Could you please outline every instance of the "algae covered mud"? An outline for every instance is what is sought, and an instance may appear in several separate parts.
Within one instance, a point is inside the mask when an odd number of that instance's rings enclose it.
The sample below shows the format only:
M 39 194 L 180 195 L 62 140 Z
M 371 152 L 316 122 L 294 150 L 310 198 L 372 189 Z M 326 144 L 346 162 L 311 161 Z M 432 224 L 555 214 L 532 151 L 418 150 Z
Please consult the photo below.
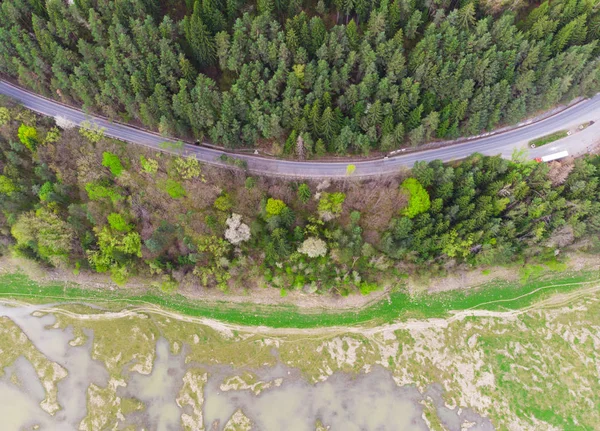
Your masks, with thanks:
M 362 355 L 357 338 L 333 337 L 324 342 L 315 337 L 314 352 L 329 358 L 314 369 L 298 368 L 300 358 L 307 353 L 293 352 L 304 342 L 296 336 L 263 337 L 258 334 L 232 332 L 225 326 L 216 329 L 194 323 L 186 323 L 152 313 L 124 313 L 104 312 L 88 305 L 31 305 L 7 301 L 0 305 L 2 340 L 1 365 L 4 369 L 0 387 L 5 402 L 0 405 L 0 415 L 8 429 L 81 429 L 232 430 L 253 429 L 266 430 L 367 429 L 430 430 L 423 408 L 450 424 L 468 423 L 480 431 L 493 429 L 490 421 L 469 409 L 448 408 L 442 401 L 440 385 L 430 385 L 422 392 L 414 386 L 397 386 L 391 372 L 383 367 L 364 364 L 360 368 L 352 368 Z M 348 367 L 360 374 L 335 372 Z M 292 349 L 282 348 L 287 342 Z
M 464 310 L 443 318 L 408 319 L 383 325 L 302 329 L 253 327 L 182 315 L 154 306 L 106 310 L 103 303 L 64 302 L 59 304 L 30 304 L 9 299 L 0 302 L 0 414 L 2 429 L 79 430 L 246 430 L 476 430 L 509 429 L 515 430 L 600 429 L 600 300 L 598 284 L 592 283 L 549 297 L 518 310 Z

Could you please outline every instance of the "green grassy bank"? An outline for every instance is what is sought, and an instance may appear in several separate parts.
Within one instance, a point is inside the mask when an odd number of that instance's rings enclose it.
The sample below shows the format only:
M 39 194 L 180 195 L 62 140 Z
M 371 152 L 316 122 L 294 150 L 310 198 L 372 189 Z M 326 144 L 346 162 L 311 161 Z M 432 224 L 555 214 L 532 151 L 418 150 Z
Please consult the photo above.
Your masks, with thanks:
M 544 136 L 530 141 L 529 143 L 532 148 L 536 148 L 564 138 L 568 136 L 568 130 L 562 130 L 549 135 Z
M 20 273 L 0 275 L 0 297 L 13 298 L 38 303 L 79 302 L 111 304 L 109 308 L 134 306 L 144 303 L 154 304 L 185 315 L 211 318 L 234 324 L 253 326 L 288 327 L 306 328 L 363 324 L 382 324 L 401 319 L 416 318 L 446 317 L 451 310 L 462 310 L 476 308 L 496 311 L 522 308 L 552 294 L 569 292 L 600 278 L 598 272 L 578 272 L 572 273 L 553 274 L 553 278 L 542 279 L 524 284 L 501 282 L 492 282 L 477 288 L 465 290 L 423 295 L 414 297 L 402 292 L 393 293 L 386 299 L 353 312 L 324 310 L 302 310 L 294 306 L 242 304 L 234 304 L 223 301 L 209 303 L 188 299 L 180 295 L 167 296 L 159 293 L 129 294 L 125 291 L 92 290 L 73 285 L 55 283 L 44 285 L 37 283 Z

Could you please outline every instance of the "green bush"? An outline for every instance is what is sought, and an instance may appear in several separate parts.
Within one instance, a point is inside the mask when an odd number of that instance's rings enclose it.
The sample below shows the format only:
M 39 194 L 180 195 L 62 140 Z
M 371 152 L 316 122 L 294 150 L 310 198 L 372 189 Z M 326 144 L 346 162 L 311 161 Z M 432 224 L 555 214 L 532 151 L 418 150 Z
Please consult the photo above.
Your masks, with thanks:
M 145 158 L 142 154 L 142 156 L 140 156 L 140 162 L 142 169 L 142 171 L 146 173 L 153 174 L 157 172 L 159 165 L 158 161 L 153 159 L 149 159 Z
M 0 126 L 3 126 L 9 123 L 11 119 L 11 117 L 9 109 L 5 107 L 0 107 Z
M 91 142 L 95 144 L 99 142 L 104 136 L 104 129 L 95 124 L 93 124 L 88 121 L 85 121 L 80 124 L 79 133 Z
M 287 207 L 285 203 L 281 200 L 277 199 L 269 198 L 266 205 L 265 209 L 268 216 L 272 216 L 279 215 L 283 210 L 283 209 Z
M 123 196 L 118 193 L 113 187 L 100 183 L 89 183 L 85 185 L 85 189 L 88 194 L 89 200 L 99 200 L 104 198 L 108 198 L 114 203 L 123 200 Z
M 172 179 L 168 179 L 164 182 L 163 187 L 164 191 L 168 193 L 171 198 L 177 199 L 185 196 L 186 192 L 183 186 L 178 182 Z
M 218 222 L 215 216 L 208 214 L 205 218 L 205 222 L 207 226 L 211 229 L 215 229 L 218 225 Z
M 16 241 L 16 252 L 30 250 L 39 258 L 55 266 L 61 266 L 66 264 L 70 261 L 72 250 L 74 234 L 72 227 L 64 220 L 59 216 L 53 212 L 45 208 L 38 209 L 40 210 L 20 214 L 16 222 L 11 229 L 11 233 Z
M 50 194 L 54 192 L 54 187 L 52 183 L 51 182 L 47 182 L 42 185 L 38 194 L 38 195 L 41 201 L 45 201 L 49 198 Z
M 361 282 L 359 288 L 360 293 L 363 295 L 369 295 L 372 291 L 382 290 L 382 287 L 381 287 L 376 283 Z
M 129 276 L 129 270 L 127 265 L 135 262 L 135 258 L 141 258 L 141 236 L 136 232 L 131 232 L 125 233 L 116 231 L 107 226 L 100 230 L 96 229 L 98 250 L 94 250 L 88 251 L 88 259 L 91 266 L 98 272 L 105 272 L 110 270 L 112 279 L 118 284 L 123 284 Z
M 177 281 L 175 280 L 170 276 L 167 275 L 162 277 L 162 281 L 160 282 L 159 287 L 162 292 L 166 294 L 171 294 L 177 291 L 178 285 L 179 285 Z
M 342 213 L 342 206 L 346 196 L 344 193 L 338 192 L 333 193 L 323 192 L 320 201 L 319 199 L 318 210 L 321 212 L 330 212 L 336 215 Z
M 110 152 L 103 152 L 103 158 L 102 165 L 108 168 L 115 177 L 119 177 L 124 169 L 119 157 L 115 154 Z
M 18 188 L 11 179 L 7 177 L 4 175 L 0 175 L 0 193 L 5 195 L 10 196 L 15 192 L 19 189 Z
M 23 124 L 22 123 L 18 130 L 18 137 L 22 144 L 26 146 L 31 152 L 35 151 L 38 142 L 38 138 L 37 131 L 34 127 Z
M 58 141 L 60 137 L 60 132 L 58 128 L 56 127 L 52 127 L 46 134 L 45 138 L 44 139 L 44 143 L 53 143 Z
M 427 191 L 416 178 L 408 178 L 401 184 L 401 189 L 408 193 L 409 199 L 408 206 L 403 211 L 404 215 L 409 218 L 413 218 L 419 214 L 423 213 L 429 210 L 431 204 L 429 195 Z
M 248 177 L 245 181 L 245 188 L 249 190 L 254 188 L 256 185 L 256 178 L 252 177 Z
M 179 157 L 174 160 L 175 169 L 177 173 L 182 179 L 188 180 L 199 177 L 201 173 L 201 169 L 200 165 L 198 161 L 195 157 L 190 157 L 182 158 L 184 157 Z
M 232 208 L 232 204 L 231 199 L 227 193 L 224 193 L 215 200 L 213 206 L 217 209 L 225 212 Z
M 123 286 L 126 282 L 130 275 L 130 271 L 126 266 L 122 265 L 115 265 L 110 268 L 110 276 L 112 281 L 119 286 Z
M 107 216 L 110 227 L 118 231 L 122 232 L 126 232 L 130 231 L 132 227 L 125 219 L 121 214 L 117 213 L 112 213 Z

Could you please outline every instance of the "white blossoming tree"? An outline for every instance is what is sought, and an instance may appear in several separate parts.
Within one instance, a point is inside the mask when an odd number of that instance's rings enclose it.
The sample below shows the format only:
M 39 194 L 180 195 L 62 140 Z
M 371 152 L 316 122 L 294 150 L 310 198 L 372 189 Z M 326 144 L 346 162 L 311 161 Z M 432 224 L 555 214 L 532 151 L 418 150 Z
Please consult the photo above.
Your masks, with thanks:
M 249 240 L 251 235 L 249 226 L 241 222 L 242 216 L 238 214 L 232 213 L 230 217 L 225 221 L 228 227 L 225 233 L 225 237 L 231 244 L 236 245 Z
M 312 258 L 325 256 L 327 252 L 327 246 L 324 240 L 314 237 L 310 237 L 305 240 L 298 249 L 298 252 L 305 254 Z
M 57 126 L 64 130 L 74 129 L 77 125 L 76 123 L 64 117 L 60 116 L 56 116 L 54 119 Z

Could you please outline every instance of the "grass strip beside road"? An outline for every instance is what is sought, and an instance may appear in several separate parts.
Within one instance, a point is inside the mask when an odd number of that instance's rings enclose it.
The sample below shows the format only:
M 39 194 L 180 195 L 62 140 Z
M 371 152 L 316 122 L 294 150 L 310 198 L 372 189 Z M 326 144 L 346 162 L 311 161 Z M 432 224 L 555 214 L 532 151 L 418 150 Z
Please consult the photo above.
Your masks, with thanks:
M 555 293 L 568 293 L 587 283 L 598 281 L 598 272 L 580 272 L 544 280 L 540 280 L 521 285 L 515 283 L 493 282 L 473 289 L 421 295 L 413 297 L 403 292 L 391 293 L 389 298 L 355 311 L 336 311 L 324 309 L 306 311 L 294 306 L 242 304 L 234 304 L 223 301 L 209 303 L 188 299 L 180 295 L 165 295 L 152 290 L 141 294 L 129 294 L 124 290 L 92 290 L 73 285 L 54 283 L 42 286 L 20 273 L 0 275 L 0 297 L 19 299 L 26 302 L 44 303 L 94 303 L 112 309 L 144 304 L 153 304 L 184 315 L 214 319 L 229 323 L 248 326 L 265 326 L 277 328 L 307 328 L 356 325 L 360 324 L 377 325 L 410 318 L 447 318 L 450 311 L 481 309 L 493 311 L 514 310 L 525 307 Z
M 562 130 L 533 140 L 529 142 L 530 147 L 535 148 L 548 144 L 557 140 L 562 139 L 568 136 L 568 130 Z

